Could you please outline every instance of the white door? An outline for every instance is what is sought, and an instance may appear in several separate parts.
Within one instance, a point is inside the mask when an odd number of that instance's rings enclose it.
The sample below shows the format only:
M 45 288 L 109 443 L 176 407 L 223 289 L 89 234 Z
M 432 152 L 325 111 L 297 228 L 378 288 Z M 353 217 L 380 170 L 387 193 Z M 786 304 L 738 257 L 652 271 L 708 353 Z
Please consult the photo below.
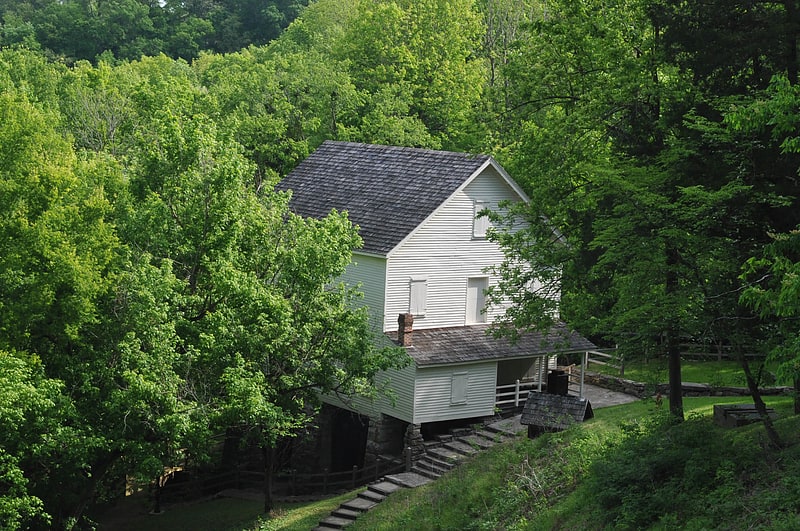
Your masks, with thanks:
M 486 299 L 485 292 L 488 288 L 488 277 L 474 277 L 468 279 L 466 313 L 466 324 L 486 323 L 486 315 L 483 311 L 486 304 Z

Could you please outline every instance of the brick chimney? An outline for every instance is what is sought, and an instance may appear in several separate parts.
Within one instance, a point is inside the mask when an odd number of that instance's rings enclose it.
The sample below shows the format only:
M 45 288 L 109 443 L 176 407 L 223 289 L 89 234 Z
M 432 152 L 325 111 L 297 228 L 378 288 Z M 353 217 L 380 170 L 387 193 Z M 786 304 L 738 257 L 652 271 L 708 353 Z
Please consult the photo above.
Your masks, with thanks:
M 413 322 L 413 314 L 409 313 L 399 314 L 398 321 L 398 341 L 400 345 L 406 347 L 411 346 L 412 342 Z

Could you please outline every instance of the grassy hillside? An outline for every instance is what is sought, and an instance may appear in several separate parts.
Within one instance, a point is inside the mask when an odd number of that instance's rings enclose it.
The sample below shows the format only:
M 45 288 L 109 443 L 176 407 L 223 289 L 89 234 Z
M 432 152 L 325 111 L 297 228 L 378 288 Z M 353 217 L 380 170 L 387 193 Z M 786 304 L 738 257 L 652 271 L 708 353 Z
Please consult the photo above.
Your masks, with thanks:
M 777 425 L 788 446 L 780 452 L 767 448 L 763 427 L 758 424 L 736 429 L 722 429 L 713 424 L 711 417 L 713 403 L 733 403 L 737 401 L 724 398 L 685 399 L 688 421 L 677 425 L 650 401 L 598 410 L 595 419 L 565 432 L 503 444 L 467 462 L 429 486 L 397 493 L 360 518 L 349 530 L 546 529 L 800 529 L 800 418 L 790 416 L 791 400 L 777 397 L 769 402 L 782 416 Z

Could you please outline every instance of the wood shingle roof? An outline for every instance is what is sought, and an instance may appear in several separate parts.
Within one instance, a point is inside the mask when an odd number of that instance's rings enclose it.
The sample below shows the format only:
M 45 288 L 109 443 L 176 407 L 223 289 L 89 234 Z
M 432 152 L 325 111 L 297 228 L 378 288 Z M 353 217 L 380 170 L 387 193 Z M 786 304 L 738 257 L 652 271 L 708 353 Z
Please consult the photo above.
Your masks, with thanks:
M 521 335 L 515 343 L 503 338 L 496 338 L 488 333 L 490 324 L 459 327 L 413 330 L 412 345 L 405 350 L 415 361 L 418 367 L 446 364 L 533 357 L 548 354 L 583 352 L 596 349 L 595 345 L 575 332 L 571 331 L 563 324 L 553 327 L 547 335 L 531 332 Z M 394 339 L 396 334 L 387 334 Z
M 333 141 L 326 141 L 277 185 L 277 190 L 293 190 L 290 206 L 294 212 L 305 217 L 322 218 L 333 209 L 348 212 L 350 220 L 357 226 L 364 243 L 362 251 L 385 256 L 418 226 L 446 200 L 491 160 L 490 156 L 412 148 Z
M 521 424 L 535 427 L 545 431 L 558 431 L 566 429 L 575 424 L 593 418 L 594 414 L 588 399 L 570 395 L 566 396 L 539 392 L 531 392 L 528 396 L 522 412 L 520 420 Z

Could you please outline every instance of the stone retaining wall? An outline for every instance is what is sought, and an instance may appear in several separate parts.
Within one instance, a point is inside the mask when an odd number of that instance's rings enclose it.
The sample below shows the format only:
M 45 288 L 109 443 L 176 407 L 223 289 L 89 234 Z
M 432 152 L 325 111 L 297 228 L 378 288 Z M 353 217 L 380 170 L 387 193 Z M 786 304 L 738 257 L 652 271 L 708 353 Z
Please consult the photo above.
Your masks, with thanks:
M 586 371 L 584 379 L 585 383 L 642 398 L 660 393 L 664 396 L 669 396 L 669 384 L 652 385 L 612 376 Z M 683 396 L 689 397 L 706 396 L 750 396 L 749 390 L 745 387 L 714 386 L 689 382 L 682 382 Z M 771 387 L 760 389 L 763 396 L 784 394 L 790 395 L 794 390 L 790 387 Z

